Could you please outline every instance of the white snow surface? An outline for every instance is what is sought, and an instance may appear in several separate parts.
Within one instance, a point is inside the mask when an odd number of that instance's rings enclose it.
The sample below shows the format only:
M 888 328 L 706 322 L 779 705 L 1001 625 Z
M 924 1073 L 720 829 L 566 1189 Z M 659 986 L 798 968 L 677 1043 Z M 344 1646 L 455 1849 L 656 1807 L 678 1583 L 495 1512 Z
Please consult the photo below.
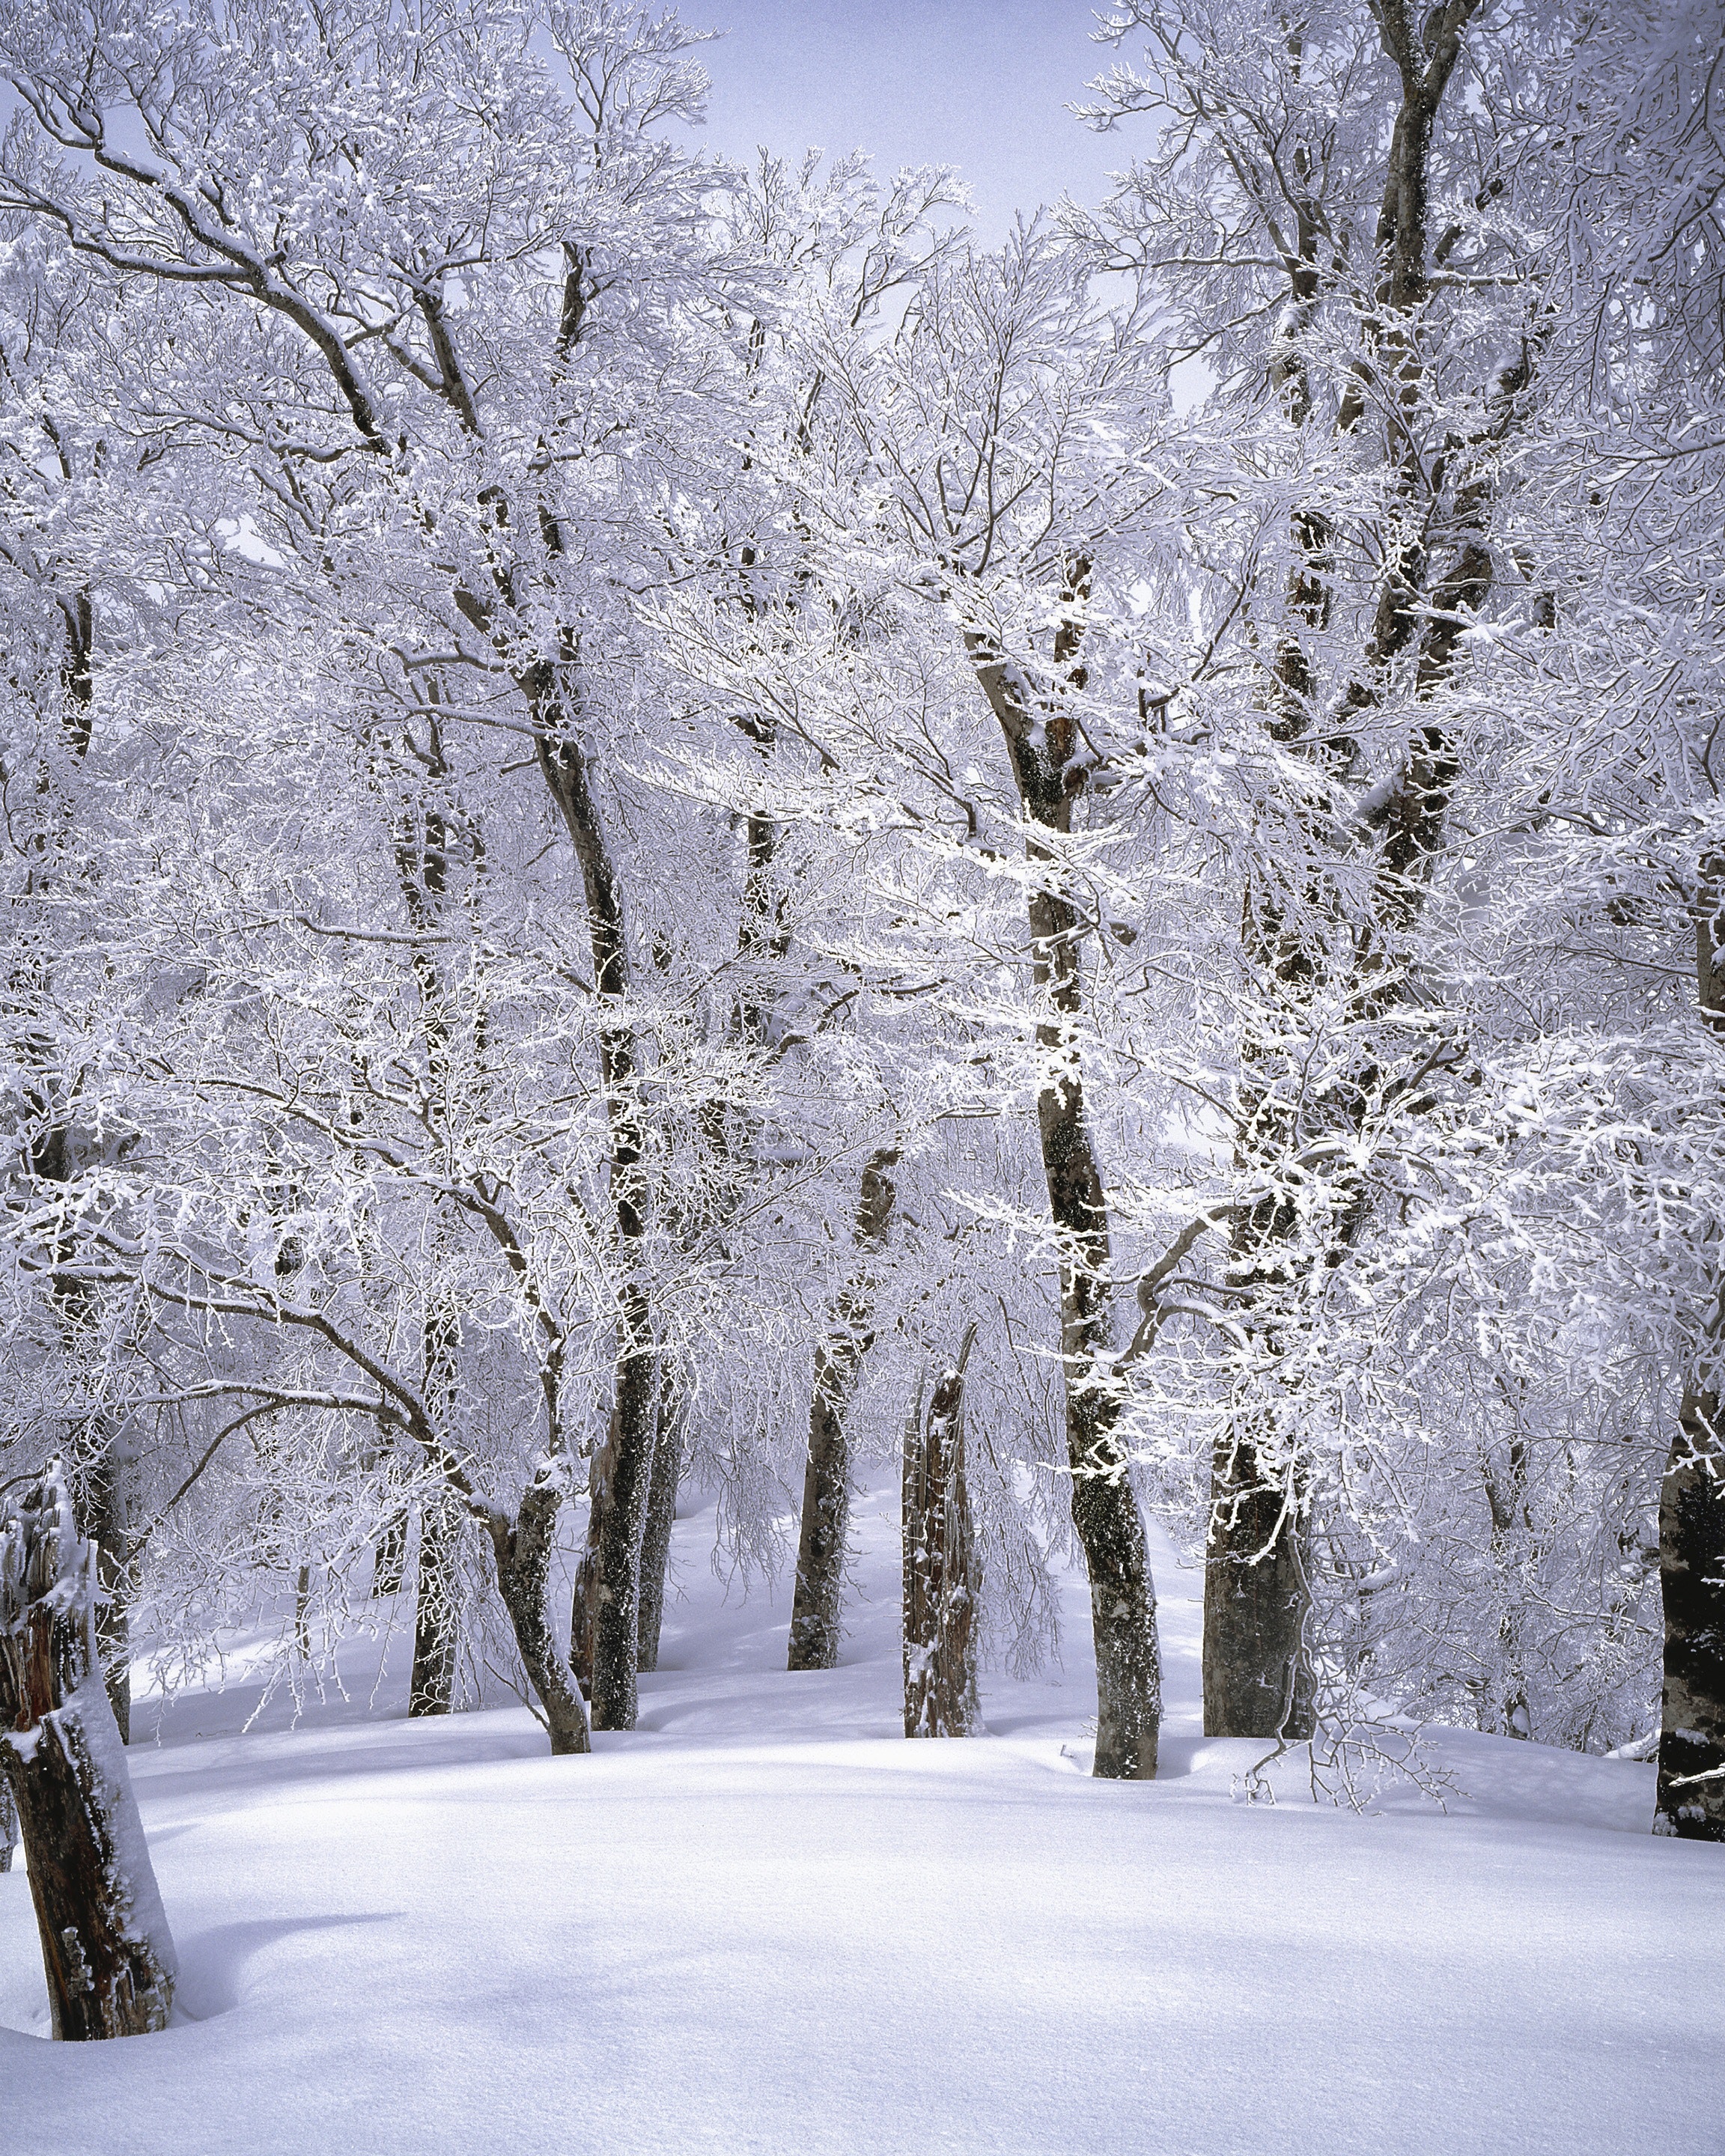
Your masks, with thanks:
M 131 1766 L 182 1969 L 175 2024 L 166 2034 L 92 2046 L 52 2044 L 26 1876 L 0 1875 L 0 2151 L 13 2156 L 388 2156 L 601 2151 L 607 2156 L 963 2151 L 1144 2156 L 1713 2156 L 1725 2148 L 1725 2005 L 1718 1982 L 1725 1851 L 1651 1837 L 1651 1768 L 1451 1732 L 1428 1742 L 1464 1791 L 1442 1812 L 1408 1787 L 1386 1789 L 1369 1817 L 1309 1801 L 1301 1773 L 1281 1768 L 1276 1805 L 1232 1801 L 1230 1784 L 1264 1748 L 1199 1737 L 1196 1583 L 1158 1545 L 1171 1701 L 1158 1781 L 1127 1786 L 1087 1778 L 1094 1698 L 1082 1580 L 1067 1594 L 1064 1666 L 1040 1682 L 985 1682 L 986 1738 L 906 1743 L 900 1733 L 895 1491 L 860 1505 L 848 1647 L 834 1672 L 785 1674 L 788 1588 L 727 1592 L 710 1569 L 711 1507 L 680 1520 L 661 1671 L 644 1680 L 640 1729 L 560 1761 L 522 1708 L 408 1722 L 401 1632 L 375 1702 L 376 1645 L 356 1640 L 342 1670 L 350 1690 L 288 1727 L 285 1702 L 239 1734 L 258 1694 L 231 1666 L 229 1689 L 139 1702 Z

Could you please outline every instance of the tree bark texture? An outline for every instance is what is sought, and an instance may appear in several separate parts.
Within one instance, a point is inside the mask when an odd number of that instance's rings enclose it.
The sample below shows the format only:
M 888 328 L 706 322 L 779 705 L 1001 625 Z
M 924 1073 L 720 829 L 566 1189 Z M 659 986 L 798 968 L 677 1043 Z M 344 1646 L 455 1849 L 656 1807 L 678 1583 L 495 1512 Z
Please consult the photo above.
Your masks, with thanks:
M 176 1961 L 100 1669 L 95 1630 L 96 1552 L 77 1532 L 69 1499 L 56 1464 L 27 1493 L 0 1527 L 0 1774 L 8 1782 L 21 1825 L 56 2038 L 85 2040 L 144 2033 L 165 2028 L 172 2000 Z
M 1206 1736 L 1305 1740 L 1315 1728 L 1314 1685 L 1307 1632 L 1310 1601 L 1306 1568 L 1307 1533 L 1288 1483 L 1295 1471 L 1290 1466 L 1281 1481 L 1266 1477 L 1250 1441 L 1233 1433 L 1219 1440 L 1212 1474 L 1210 1542 L 1207 1557 L 1203 1618 L 1204 1727 Z
M 847 1554 L 852 1465 L 845 1417 L 872 1335 L 868 1329 L 874 1291 L 866 1261 L 852 1272 L 833 1306 L 826 1338 L 816 1350 L 797 1568 L 787 1666 L 792 1671 L 835 1667 L 840 1643 L 844 1568 Z M 862 1172 L 853 1240 L 864 1253 L 877 1251 L 886 1244 L 896 1189 L 887 1171 L 897 1160 L 896 1150 L 883 1147 L 872 1156 Z
M 1676 1430 L 1661 1486 L 1659 1516 L 1660 1568 L 1664 1609 L 1663 1681 L 1655 1832 L 1687 1839 L 1725 1841 L 1725 1401 L 1717 1374 L 1725 1328 L 1725 1283 L 1720 1284 L 1705 1331 L 1701 1362 L 1685 1386 Z M 1696 917 L 1695 963 L 1701 1023 L 1713 1034 L 1725 1036 L 1725 857 L 1704 860 Z
M 441 1496 L 428 1495 L 420 1506 L 413 1658 L 409 1687 L 408 1713 L 413 1718 L 448 1714 L 453 1707 L 459 1646 L 459 1585 L 455 1557 L 461 1519 L 458 1509 Z
M 670 1356 L 661 1357 L 657 1434 L 639 1573 L 638 1669 L 649 1674 L 657 1670 L 666 1590 L 670 1543 L 676 1515 L 687 1404 Z
M 427 1491 L 421 1500 L 413 1656 L 408 1712 L 414 1717 L 447 1714 L 453 1706 L 459 1642 L 459 1599 L 456 1554 L 461 1522 L 459 1509 L 447 1493 Z M 454 1309 L 439 1304 L 427 1312 L 424 1327 L 424 1399 L 427 1410 L 436 1420 L 446 1442 L 455 1405 L 460 1322 Z
M 1717 1389 L 1689 1387 L 1660 1493 L 1660 1565 L 1664 1606 L 1663 1679 L 1655 1832 L 1686 1839 L 1725 1842 L 1725 1445 L 1721 1442 L 1722 1402 Z
M 1055 851 L 1032 837 L 1028 850 L 1049 872 L 1028 900 L 1034 984 L 1047 1004 L 1035 1034 L 1044 1073 L 1038 1096 L 1039 1137 L 1052 1221 L 1059 1236 L 1062 1357 L 1072 1517 L 1088 1566 L 1098 1689 L 1097 1739 L 1093 1772 L 1100 1779 L 1154 1779 L 1159 1736 L 1161 1678 L 1153 1586 L 1145 1533 L 1118 1431 L 1121 1397 L 1111 1355 L 1111 1244 L 1106 1200 L 1087 1117 L 1075 1030 L 1082 1009 L 1081 913 L 1063 888 Z M 1055 637 L 1055 687 L 1043 703 L 1033 702 L 1027 682 L 982 636 L 966 636 L 973 670 L 1004 734 L 1017 789 L 1030 822 L 1060 837 L 1070 833 L 1072 806 L 1085 782 L 1082 741 L 1070 701 L 1084 686 L 1085 671 L 1076 664 L 1080 629 L 1068 620 Z M 1080 564 L 1069 597 L 1076 601 L 1089 578 Z
M 940 1375 L 925 1417 L 921 1391 L 905 1430 L 901 1484 L 904 1727 L 906 1738 L 966 1737 L 976 1733 L 979 1722 L 977 1660 L 980 1573 L 965 1471 L 963 1415 L 963 1367 L 973 1335 L 973 1327 L 955 1363 Z

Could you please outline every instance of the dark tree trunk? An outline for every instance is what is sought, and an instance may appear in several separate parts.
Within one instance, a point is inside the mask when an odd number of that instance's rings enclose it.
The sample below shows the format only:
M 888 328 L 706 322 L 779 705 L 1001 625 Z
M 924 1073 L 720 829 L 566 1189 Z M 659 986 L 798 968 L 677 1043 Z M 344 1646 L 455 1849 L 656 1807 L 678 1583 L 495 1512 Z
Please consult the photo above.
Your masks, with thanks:
M 410 1681 L 408 1712 L 413 1717 L 448 1714 L 453 1703 L 458 1650 L 459 1593 L 456 1557 L 460 1524 L 459 1512 L 446 1492 L 427 1492 L 421 1499 L 413 1661 Z M 459 1322 L 454 1310 L 437 1301 L 424 1317 L 423 1357 L 425 1405 L 447 1445 L 455 1404 L 459 1368 Z
M 145 2033 L 165 2027 L 172 2000 L 175 1958 L 100 1670 L 94 1627 L 95 1550 L 77 1535 L 70 1502 L 56 1466 L 30 1488 L 0 1529 L 0 1768 L 18 1810 L 40 1934 L 54 2036 L 81 2040 Z
M 408 1714 L 413 1718 L 449 1714 L 453 1704 L 459 1644 L 459 1597 L 456 1554 L 461 1518 L 457 1508 L 441 1496 L 427 1494 L 419 1507 L 419 1538 L 413 1657 L 409 1690 Z
M 601 1004 L 600 1055 L 608 1114 L 610 1195 L 624 1279 L 619 1297 L 617 1355 L 606 1473 L 594 1488 L 585 1596 L 590 1615 L 593 1726 L 614 1731 L 634 1728 L 638 1709 L 637 1684 L 639 1568 L 655 1435 L 658 1377 L 651 1303 L 643 1270 L 647 1195 L 635 1036 L 620 1014 L 629 988 L 629 959 L 622 894 L 598 820 L 586 757 L 571 733 L 557 669 L 536 668 L 522 682 L 539 730 L 536 747 L 540 769 L 567 829 L 582 872 L 597 991 Z
M 1664 1666 L 1655 1832 L 1701 1840 L 1725 1841 L 1725 1405 L 1717 1374 L 1725 1331 L 1725 1289 L 1716 1294 L 1699 1365 L 1685 1388 L 1677 1427 L 1661 1487 L 1659 1518 L 1661 1576 L 1664 1607 Z M 1704 860 L 1696 915 L 1695 960 L 1699 1010 L 1703 1026 L 1719 1035 L 1725 1029 L 1725 857 Z
M 963 1372 L 974 1329 L 967 1333 L 957 1359 L 938 1379 L 925 1420 L 920 1392 L 905 1433 L 901 1487 L 904 1723 L 906 1738 L 965 1737 L 974 1734 L 980 1721 L 977 1686 L 977 1635 L 980 1578 L 965 1471 L 963 1409 Z
M 608 1425 L 605 1438 L 594 1451 L 589 1467 L 588 1522 L 572 1589 L 569 1659 L 584 1697 L 591 1700 L 597 1623 L 597 1592 L 598 1573 L 598 1540 L 609 1502 L 608 1486 L 614 1455 L 614 1426 Z
M 1307 1531 L 1288 1467 L 1278 1479 L 1266 1475 L 1250 1440 L 1233 1435 L 1219 1441 L 1212 1469 L 1210 1535 L 1204 1586 L 1202 1652 L 1204 1734 L 1210 1737 L 1307 1739 L 1315 1728 L 1314 1684 L 1306 1634 L 1310 1603 L 1306 1563 Z
M 835 1667 L 841 1636 L 842 1595 L 851 1493 L 851 1457 L 845 1418 L 871 1336 L 867 1329 L 872 1301 L 872 1282 L 865 1264 L 852 1273 L 834 1304 L 828 1337 L 816 1352 L 798 1550 L 787 1666 L 793 1671 Z M 885 1242 L 896 1197 L 888 1168 L 898 1159 L 895 1149 L 877 1150 L 863 1170 L 853 1240 L 864 1252 L 879 1250 Z
M 1089 1572 L 1098 1690 L 1097 1739 L 1093 1773 L 1101 1779 L 1153 1779 L 1156 1769 L 1162 1696 L 1154 1593 L 1145 1534 L 1118 1429 L 1121 1395 L 1111 1355 L 1111 1233 L 1100 1168 L 1086 1119 L 1081 1068 L 1071 1037 L 1081 1009 L 1081 914 L 1063 889 L 1054 853 L 1032 839 L 1030 858 L 1047 864 L 1047 878 L 1028 902 L 1034 980 L 1050 1009 L 1036 1032 L 1047 1077 L 1038 1095 L 1039 1133 L 1052 1221 L 1059 1235 L 1062 1354 L 1072 1515 Z M 1019 796 L 1031 820 L 1055 835 L 1070 833 L 1072 802 L 1083 783 L 1082 744 L 1069 697 L 1084 686 L 1084 671 L 1075 664 L 1080 632 L 1068 622 L 1055 636 L 1055 684 L 1043 706 L 1032 707 L 1023 678 L 980 636 L 968 639 L 975 673 L 1004 733 Z M 1069 597 L 1076 601 L 1088 578 L 1081 567 Z
M 657 1670 L 667 1582 L 670 1542 L 676 1516 L 687 1404 L 675 1377 L 671 1357 L 661 1357 L 657 1435 L 654 1452 L 651 1483 L 640 1558 L 638 1620 L 638 1668 L 649 1674 Z
M 1725 1455 L 1719 1392 L 1691 1386 L 1684 1399 L 1680 1423 L 1661 1487 L 1660 1509 L 1660 1570 L 1664 1603 L 1664 1667 L 1655 1832 L 1687 1839 L 1725 1841 Z

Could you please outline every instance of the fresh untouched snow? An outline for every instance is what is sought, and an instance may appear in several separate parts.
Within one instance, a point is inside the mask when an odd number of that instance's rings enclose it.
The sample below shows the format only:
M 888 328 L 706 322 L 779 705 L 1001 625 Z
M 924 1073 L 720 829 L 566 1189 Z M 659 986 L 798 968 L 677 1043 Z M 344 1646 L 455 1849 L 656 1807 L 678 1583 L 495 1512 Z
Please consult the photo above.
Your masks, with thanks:
M 131 1764 L 183 1971 L 175 2024 L 165 2035 L 87 2046 L 52 2044 L 26 1877 L 0 1875 L 0 2148 L 6 2156 L 421 2156 L 555 2153 L 845 2152 L 1441 2156 L 1715 2156 L 1725 2148 L 1725 2009 L 1718 1982 L 1725 1851 L 1651 1838 L 1651 1768 L 1454 1732 L 1434 1732 L 1427 1754 L 1460 1784 L 1444 1812 L 1406 1785 L 1385 1789 L 1371 1816 L 1310 1801 L 1302 1773 L 1283 1765 L 1273 1806 L 1230 1794 L 1263 1748 L 1198 1738 L 1195 1583 L 1158 1551 L 1171 1707 L 1154 1785 L 1099 1784 L 1087 1777 L 1093 1697 L 1082 1581 L 1067 1594 L 1064 1666 L 1043 1681 L 985 1683 L 986 1738 L 907 1743 L 899 1736 L 895 1497 L 883 1492 L 860 1506 L 845 1661 L 833 1673 L 784 1673 L 788 1589 L 726 1592 L 709 1569 L 711 1508 L 680 1521 L 662 1671 L 643 1680 L 640 1730 L 598 1738 L 593 1758 L 554 1761 L 524 1709 L 407 1722 L 399 1632 L 374 1702 L 375 1647 L 343 1657 L 350 1696 L 241 1734 L 256 1683 L 138 1704 Z

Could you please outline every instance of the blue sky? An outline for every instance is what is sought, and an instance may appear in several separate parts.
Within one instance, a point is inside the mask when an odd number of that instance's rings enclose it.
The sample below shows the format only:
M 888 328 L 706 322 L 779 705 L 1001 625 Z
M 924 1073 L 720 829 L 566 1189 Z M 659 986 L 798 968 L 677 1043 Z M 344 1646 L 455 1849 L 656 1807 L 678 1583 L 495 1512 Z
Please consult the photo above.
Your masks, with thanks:
M 1106 191 L 1107 173 L 1126 164 L 1138 145 L 1132 131 L 1097 137 L 1064 110 L 1112 57 L 1089 39 L 1095 19 L 1085 0 L 679 0 L 684 21 L 728 32 L 699 55 L 713 79 L 707 144 L 724 154 L 747 158 L 760 144 L 791 157 L 814 145 L 836 154 L 858 147 L 873 151 L 880 168 L 934 161 L 957 166 L 972 189 L 981 237 L 998 240 L 1018 209 L 1030 210 L 1065 192 L 1093 203 Z

